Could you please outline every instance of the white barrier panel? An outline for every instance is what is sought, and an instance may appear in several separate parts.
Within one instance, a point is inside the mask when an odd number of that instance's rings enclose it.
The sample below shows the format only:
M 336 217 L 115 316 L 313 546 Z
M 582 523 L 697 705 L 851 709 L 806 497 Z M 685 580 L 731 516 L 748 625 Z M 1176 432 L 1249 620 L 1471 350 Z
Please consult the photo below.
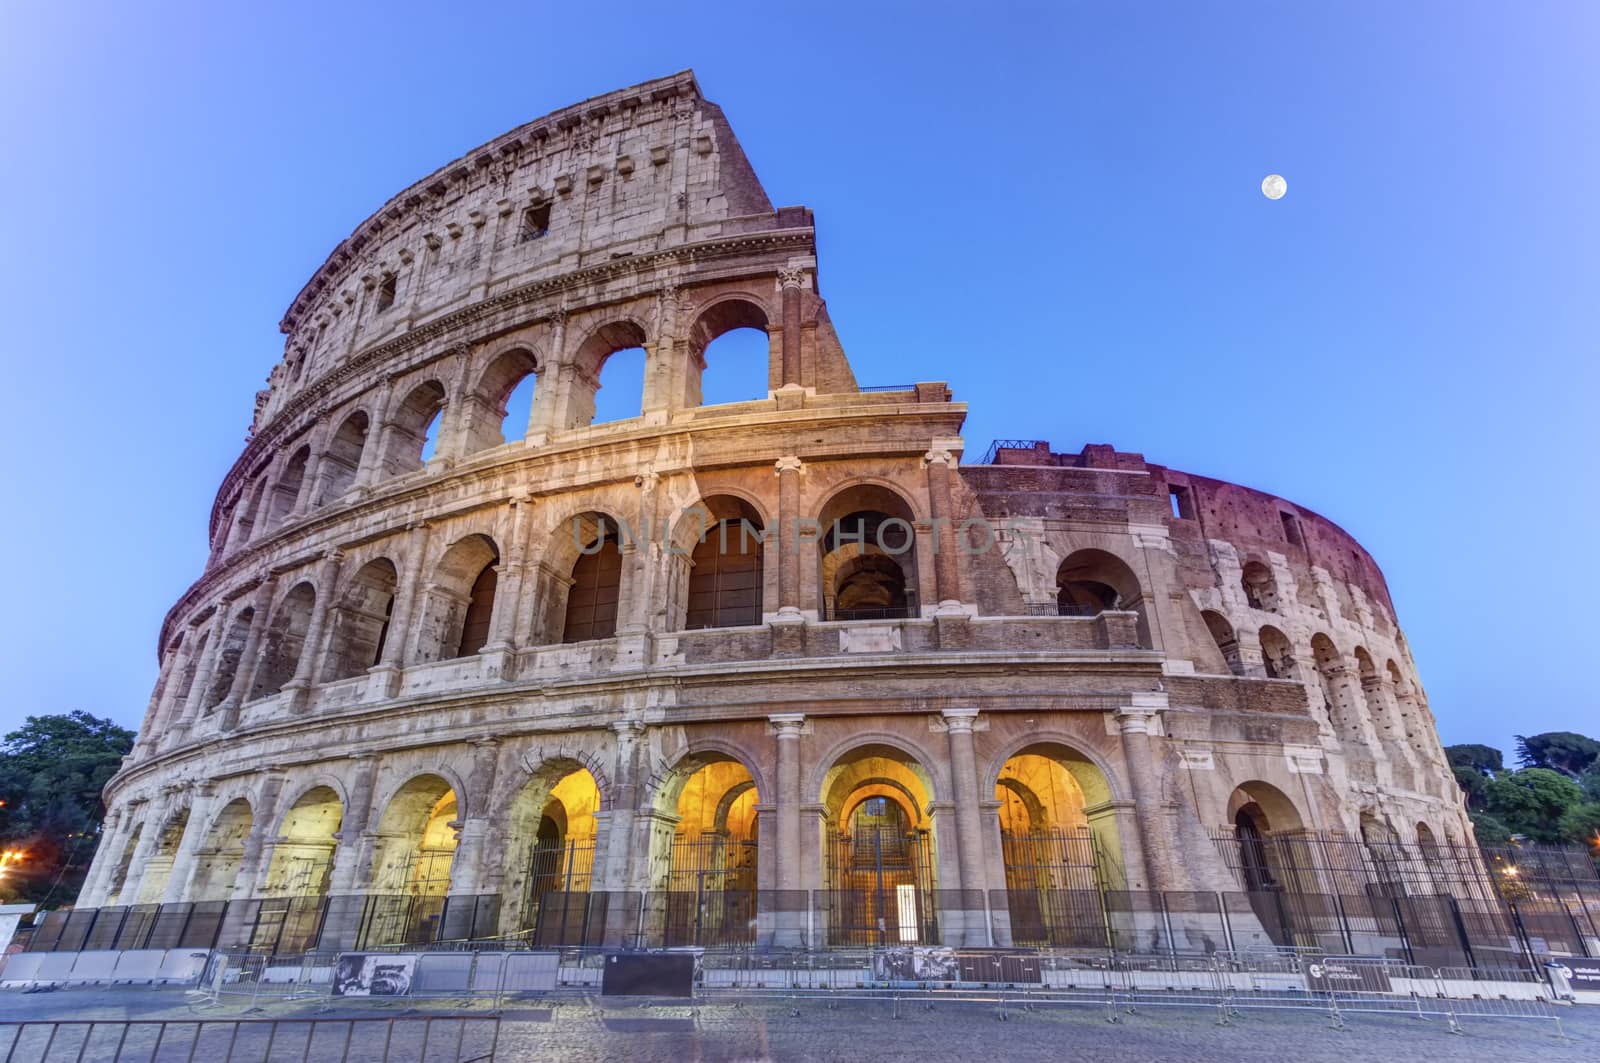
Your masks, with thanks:
M 464 993 L 469 990 L 474 957 L 472 953 L 422 953 L 415 968 L 410 990 L 412 994 L 437 994 Z
M 166 952 L 163 957 L 157 975 L 158 980 L 171 983 L 196 983 L 202 975 L 211 953 L 205 950 L 185 949 L 173 949 Z
M 112 981 L 118 953 L 108 951 L 87 951 L 75 954 L 76 962 L 72 965 L 69 977 L 70 981 L 95 982 Z
M 21 985 L 30 984 L 38 980 L 41 963 L 46 954 L 38 953 L 17 953 L 5 958 L 0 970 L 0 985 Z
M 553 952 L 516 952 L 506 954 L 502 986 L 506 992 L 544 992 L 554 990 L 558 983 L 559 955 Z M 599 971 L 595 969 L 594 974 L 598 977 Z
M 507 958 L 505 953 L 477 953 L 477 961 L 472 970 L 470 991 L 474 993 L 493 993 L 499 989 L 504 972 Z
M 112 976 L 116 982 L 151 982 L 156 980 L 167 950 L 131 950 L 117 954 Z

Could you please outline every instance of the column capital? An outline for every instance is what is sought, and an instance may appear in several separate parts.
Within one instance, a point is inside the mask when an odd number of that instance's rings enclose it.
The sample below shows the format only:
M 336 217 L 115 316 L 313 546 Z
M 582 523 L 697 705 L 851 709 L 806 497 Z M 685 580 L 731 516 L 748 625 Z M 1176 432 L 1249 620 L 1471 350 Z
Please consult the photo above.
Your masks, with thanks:
M 778 281 L 781 289 L 803 289 L 805 280 L 805 270 L 801 268 L 783 268 L 778 270 Z
M 803 472 L 804 464 L 798 456 L 786 455 L 778 459 L 775 463 L 775 472 L 780 475 L 785 472 Z
M 643 735 L 647 725 L 638 721 L 628 720 L 612 721 L 610 728 L 620 741 L 636 740 Z
M 972 734 L 980 710 L 971 706 L 961 708 L 949 708 L 941 711 L 947 731 L 954 734 Z
M 779 739 L 797 739 L 802 733 L 806 718 L 803 713 L 770 714 L 768 718 L 774 732 Z

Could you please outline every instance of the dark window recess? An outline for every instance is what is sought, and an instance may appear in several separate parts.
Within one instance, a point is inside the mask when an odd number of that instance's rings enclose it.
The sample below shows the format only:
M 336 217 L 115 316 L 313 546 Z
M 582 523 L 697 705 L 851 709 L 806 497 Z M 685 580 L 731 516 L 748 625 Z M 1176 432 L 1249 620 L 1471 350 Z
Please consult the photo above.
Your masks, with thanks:
M 761 619 L 760 549 L 753 532 L 741 534 L 739 521 L 728 521 L 713 527 L 693 551 L 685 627 L 689 629 L 757 625 Z
M 464 657 L 477 655 L 488 641 L 497 585 L 497 559 L 484 567 L 473 584 L 464 617 L 461 640 L 456 657 Z
M 1194 519 L 1195 515 L 1192 494 L 1188 487 L 1171 486 L 1169 490 L 1169 498 L 1173 517 L 1179 519 Z
M 543 237 L 548 233 L 551 214 L 551 204 L 543 203 L 526 209 L 523 213 L 518 242 L 525 242 Z
M 593 553 L 583 554 L 576 562 L 568 595 L 563 636 L 563 642 L 568 643 L 612 637 L 615 633 L 621 577 L 621 555 L 616 542 L 608 539 Z
M 1304 546 L 1302 534 L 1298 519 L 1295 515 L 1287 512 L 1280 512 L 1280 516 L 1284 537 L 1287 542 L 1296 546 Z
M 392 307 L 395 301 L 397 288 L 397 276 L 393 274 L 386 274 L 379 284 L 376 307 L 379 312 Z

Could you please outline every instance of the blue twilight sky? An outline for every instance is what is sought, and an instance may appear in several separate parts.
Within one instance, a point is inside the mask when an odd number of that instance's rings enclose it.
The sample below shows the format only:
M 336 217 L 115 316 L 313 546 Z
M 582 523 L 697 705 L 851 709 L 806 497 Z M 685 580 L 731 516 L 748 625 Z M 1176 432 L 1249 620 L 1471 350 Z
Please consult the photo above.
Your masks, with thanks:
M 1600 728 L 1589 670 L 1595 660 L 1596 342 L 1600 327 L 1600 6 L 1585 2 L 1159 3 L 732 5 L 720 11 L 679 4 L 583 4 L 449 5 L 77 3 L 11 0 L 0 33 L 0 201 L 5 207 L 0 283 L 6 387 L 0 400 L 6 582 L 0 617 L 0 732 L 30 714 L 81 708 L 137 726 L 156 673 L 155 640 L 163 613 L 201 569 L 212 494 L 241 446 L 255 391 L 281 352 L 280 314 L 327 252 L 394 192 L 505 129 L 577 100 L 691 66 L 727 114 L 775 203 L 814 207 L 829 310 L 863 384 L 945 379 L 972 408 L 965 435 L 974 460 L 995 436 L 1049 438 L 1059 451 L 1106 441 L 1161 463 L 1274 491 L 1331 517 L 1359 538 L 1384 568 L 1446 740 L 1510 745 L 1513 732 Z M 1258 185 L 1269 171 L 1287 176 L 1288 197 L 1269 203 Z

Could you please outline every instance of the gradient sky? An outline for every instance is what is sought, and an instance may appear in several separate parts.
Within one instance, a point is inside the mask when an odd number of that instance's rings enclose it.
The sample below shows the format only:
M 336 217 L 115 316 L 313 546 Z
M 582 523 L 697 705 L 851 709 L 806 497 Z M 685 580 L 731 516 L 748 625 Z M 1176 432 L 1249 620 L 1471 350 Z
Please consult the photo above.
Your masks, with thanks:
M 155 639 L 165 610 L 201 571 L 212 496 L 241 446 L 255 391 L 283 349 L 276 322 L 331 248 L 394 192 L 506 129 L 580 99 L 689 67 L 725 111 L 774 201 L 817 211 L 823 295 L 862 384 L 945 379 L 973 409 L 964 432 L 974 461 L 995 437 L 1048 438 L 1059 451 L 1105 441 L 1160 463 L 1273 491 L 1330 517 L 1360 539 L 1383 566 L 1446 741 L 1510 745 L 1513 732 L 1600 729 L 1590 678 L 1598 582 L 1590 539 L 1598 516 L 1595 340 L 1600 334 L 1600 6 L 1589 3 L 1055 3 L 1036 5 L 733 5 L 720 12 L 683 5 L 553 5 L 378 5 L 64 4 L 11 1 L 0 38 L 0 201 L 6 205 L 0 287 L 7 378 L 0 418 L 7 579 L 0 617 L 0 732 L 29 714 L 82 709 L 137 726 L 156 674 Z M 1274 170 L 1289 179 L 1284 200 L 1265 201 L 1258 183 Z

